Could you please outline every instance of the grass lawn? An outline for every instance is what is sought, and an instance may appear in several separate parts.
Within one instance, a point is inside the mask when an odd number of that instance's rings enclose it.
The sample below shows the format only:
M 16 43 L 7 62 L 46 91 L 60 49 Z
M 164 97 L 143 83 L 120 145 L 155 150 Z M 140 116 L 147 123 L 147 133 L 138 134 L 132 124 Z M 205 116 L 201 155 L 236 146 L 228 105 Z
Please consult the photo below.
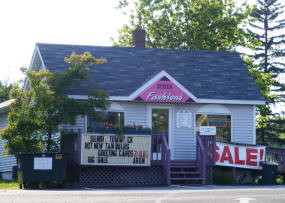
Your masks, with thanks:
M 10 181 L 2 180 L 0 178 L 0 190 L 16 189 L 19 189 L 19 185 L 18 182 L 14 181 Z

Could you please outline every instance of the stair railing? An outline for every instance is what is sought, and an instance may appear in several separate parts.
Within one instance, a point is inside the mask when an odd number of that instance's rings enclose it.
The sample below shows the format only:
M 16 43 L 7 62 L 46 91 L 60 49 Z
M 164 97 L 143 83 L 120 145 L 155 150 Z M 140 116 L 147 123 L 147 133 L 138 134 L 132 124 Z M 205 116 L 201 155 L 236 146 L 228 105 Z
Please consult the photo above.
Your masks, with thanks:
M 151 154 L 152 159 L 152 163 L 155 165 L 162 165 L 166 179 L 166 181 L 165 179 L 167 185 L 170 185 L 170 149 L 168 145 L 166 132 L 165 131 L 160 134 L 156 134 L 152 135 L 152 156 Z
M 212 184 L 213 178 L 213 167 L 215 164 L 216 144 L 216 136 L 214 135 L 202 135 L 201 136 L 199 132 L 197 132 L 197 141 L 196 148 L 197 163 L 199 163 L 200 164 L 201 174 L 203 181 L 207 182 L 207 184 Z
M 170 150 L 167 140 L 166 136 L 167 136 L 165 131 L 163 131 L 162 134 L 162 153 L 161 158 L 162 156 L 162 162 L 164 167 L 164 171 L 166 179 L 166 184 L 169 185 L 170 185 Z
M 280 148 L 267 146 L 266 149 L 266 153 L 265 160 L 268 161 L 275 162 L 279 164 L 278 169 L 278 173 L 284 174 L 285 172 L 285 150 L 284 148 Z
M 197 162 L 199 162 L 200 168 L 199 168 L 202 180 L 202 184 L 205 184 L 206 182 L 206 151 L 203 143 L 201 138 L 199 134 L 197 135 L 197 139 L 196 150 Z

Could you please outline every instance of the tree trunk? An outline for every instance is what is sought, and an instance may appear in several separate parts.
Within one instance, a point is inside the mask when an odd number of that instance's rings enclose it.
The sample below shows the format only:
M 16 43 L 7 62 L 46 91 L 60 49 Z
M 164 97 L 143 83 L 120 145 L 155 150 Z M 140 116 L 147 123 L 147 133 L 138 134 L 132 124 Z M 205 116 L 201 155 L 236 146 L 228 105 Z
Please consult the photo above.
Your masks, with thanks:
M 47 132 L 48 132 L 47 146 L 47 152 L 51 152 L 51 140 L 52 130 L 50 129 L 49 128 Z

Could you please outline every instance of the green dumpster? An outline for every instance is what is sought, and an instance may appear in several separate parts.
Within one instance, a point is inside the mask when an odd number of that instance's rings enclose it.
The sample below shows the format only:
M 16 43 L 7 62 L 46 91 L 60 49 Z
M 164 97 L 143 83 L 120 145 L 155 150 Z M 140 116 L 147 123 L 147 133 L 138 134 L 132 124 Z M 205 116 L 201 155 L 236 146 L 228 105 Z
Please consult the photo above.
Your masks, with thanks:
M 262 172 L 262 184 L 265 185 L 275 185 L 276 183 L 277 173 L 278 163 L 272 162 L 262 162 L 263 169 Z
M 20 185 L 20 189 L 25 188 L 31 188 L 36 184 L 40 182 L 60 181 L 63 182 L 65 181 L 67 160 L 69 155 L 66 153 L 18 153 L 17 156 L 18 178 L 18 181 Z

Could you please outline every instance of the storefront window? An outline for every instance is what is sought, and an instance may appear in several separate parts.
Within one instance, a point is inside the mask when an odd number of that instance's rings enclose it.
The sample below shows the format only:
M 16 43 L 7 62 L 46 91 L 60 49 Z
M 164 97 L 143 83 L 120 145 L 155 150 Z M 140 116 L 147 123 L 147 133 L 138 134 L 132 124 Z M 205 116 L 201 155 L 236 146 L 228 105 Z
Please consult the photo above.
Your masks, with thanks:
M 100 116 L 100 119 L 95 119 L 89 116 L 88 117 L 87 124 L 88 128 L 88 132 L 95 132 L 97 128 L 98 129 L 114 129 L 119 128 L 124 126 L 124 112 L 102 112 Z
M 196 114 L 196 132 L 199 131 L 200 126 L 216 126 L 216 140 L 219 141 L 231 142 L 231 116 L 229 115 L 224 115 L 204 114 Z

